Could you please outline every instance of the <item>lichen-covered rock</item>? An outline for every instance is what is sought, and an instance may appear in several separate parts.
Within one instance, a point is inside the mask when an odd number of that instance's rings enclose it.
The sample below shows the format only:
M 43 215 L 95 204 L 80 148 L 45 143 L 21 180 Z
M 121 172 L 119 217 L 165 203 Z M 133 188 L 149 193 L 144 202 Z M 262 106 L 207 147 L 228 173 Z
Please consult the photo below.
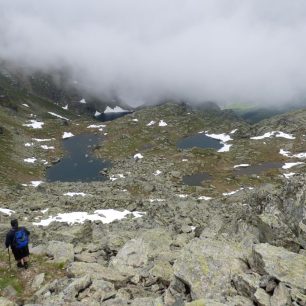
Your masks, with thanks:
M 86 275 L 82 277 L 74 280 L 73 281 L 70 285 L 63 290 L 63 293 L 65 300 L 74 300 L 79 293 L 79 292 L 84 290 L 90 286 L 92 282 L 91 279 L 90 275 Z
M 270 300 L 271 306 L 291 306 L 292 304 L 291 297 L 288 288 L 282 283 L 280 283 L 275 289 L 273 295 Z
M 74 259 L 74 249 L 72 244 L 63 242 L 61 241 L 51 241 L 47 243 L 46 251 L 47 255 L 51 257 L 52 257 L 53 261 L 59 263 L 63 263 L 72 262 Z
M 270 306 L 270 296 L 271 295 L 267 294 L 265 290 L 261 288 L 258 288 L 255 293 L 254 295 L 254 299 L 259 306 Z
M 147 264 L 149 260 L 152 260 L 157 257 L 164 252 L 170 251 L 171 238 L 168 232 L 158 229 L 154 229 L 141 234 L 139 238 L 130 240 L 121 248 L 115 258 L 112 260 L 111 265 L 113 267 L 117 270 L 124 273 L 129 274 L 135 274 L 137 269 L 143 267 Z
M 4 297 L 0 297 L 0 305 L 3 306 L 17 306 L 17 304 L 11 301 Z
M 31 285 L 32 288 L 37 290 L 38 289 L 41 287 L 45 279 L 45 273 L 41 273 L 37 275 L 36 275 Z
M 93 280 L 96 279 L 102 279 L 113 283 L 118 285 L 119 286 L 124 284 L 128 281 L 129 277 L 124 275 L 119 272 L 114 270 L 114 269 L 102 266 L 96 263 L 73 262 L 68 268 L 67 270 L 68 274 L 69 275 L 73 277 L 81 277 L 87 274 L 89 274 Z
M 244 258 L 244 253 L 237 243 L 225 243 L 217 240 L 205 239 L 201 240 L 196 238 L 189 243 L 182 251 L 181 255 L 176 261 L 174 265 L 174 275 L 190 287 L 192 299 L 209 298 L 213 298 L 220 297 L 220 301 L 234 289 L 231 286 L 231 278 L 233 274 L 243 273 L 247 268 L 244 262 L 239 259 Z
M 233 276 L 233 282 L 238 294 L 242 295 L 246 297 L 250 297 L 253 298 L 254 294 L 259 286 L 260 278 L 261 277 L 257 274 L 253 273 L 242 273 Z
M 256 244 L 253 249 L 253 258 L 252 262 L 253 268 L 261 274 L 266 274 L 270 275 L 274 277 L 280 281 L 288 284 L 293 287 L 295 287 L 306 290 L 306 256 L 305 256 L 291 252 L 281 247 L 277 247 L 267 244 Z

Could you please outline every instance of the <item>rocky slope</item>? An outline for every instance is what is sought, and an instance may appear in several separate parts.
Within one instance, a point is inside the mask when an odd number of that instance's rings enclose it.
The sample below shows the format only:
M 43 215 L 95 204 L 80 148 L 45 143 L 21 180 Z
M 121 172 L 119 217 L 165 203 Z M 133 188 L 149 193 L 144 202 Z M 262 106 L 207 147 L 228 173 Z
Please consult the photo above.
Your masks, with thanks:
M 44 165 L 38 164 L 28 165 L 29 176 L 7 180 L 3 180 L 0 197 L 0 235 L 3 240 L 12 217 L 17 217 L 31 232 L 31 268 L 23 271 L 9 270 L 6 253 L 0 253 L 1 291 L 0 305 L 139 305 L 217 305 L 272 305 L 306 305 L 306 253 L 305 190 L 304 155 L 296 155 L 306 151 L 304 132 L 300 124 L 306 117 L 305 110 L 285 115 L 286 121 L 280 117 L 252 126 L 240 120 L 229 111 L 213 110 L 194 110 L 185 105 L 167 104 L 141 109 L 132 114 L 108 123 L 102 131 L 94 129 L 95 133 L 107 133 L 106 138 L 94 152 L 98 157 L 112 159 L 112 169 L 105 170 L 110 177 L 109 181 L 84 183 L 44 182 L 37 187 L 20 185 L 31 180 L 44 180 Z M 49 157 L 37 147 L 29 147 L 33 156 L 48 160 L 61 156 L 60 140 L 63 132 L 69 130 L 76 134 L 84 132 L 93 120 L 69 116 L 69 126 L 57 124 L 65 121 L 57 118 L 43 117 L 47 126 L 38 131 L 22 127 L 27 113 L 14 117 L 5 109 L 5 133 L 10 132 L 14 153 L 14 162 L 23 165 L 24 150 L 19 149 L 28 139 L 55 137 L 55 148 Z M 227 152 L 210 149 L 177 149 L 176 144 L 181 138 L 199 133 L 230 135 L 232 139 L 224 142 L 232 145 Z M 302 163 L 293 165 L 294 175 L 289 168 L 266 169 L 260 173 L 239 174 L 235 170 L 239 164 L 259 165 L 265 162 Z M 182 176 L 206 171 L 213 177 L 195 187 L 182 184 Z M 5 171 L 7 161 L 12 159 L 10 154 L 1 166 Z M 29 137 L 20 139 L 14 129 Z M 34 115 L 40 120 L 46 111 Z M 280 154 L 280 149 L 291 153 Z

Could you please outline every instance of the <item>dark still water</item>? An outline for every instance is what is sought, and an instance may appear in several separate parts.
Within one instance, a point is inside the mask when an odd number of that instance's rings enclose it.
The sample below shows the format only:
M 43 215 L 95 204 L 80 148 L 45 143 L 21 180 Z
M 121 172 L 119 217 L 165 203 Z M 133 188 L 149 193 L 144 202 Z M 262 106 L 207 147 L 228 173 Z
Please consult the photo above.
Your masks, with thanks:
M 283 163 L 277 162 L 265 162 L 265 163 L 254 165 L 248 167 L 238 168 L 234 170 L 234 174 L 237 176 L 250 175 L 258 175 L 266 171 L 273 169 L 278 169 L 282 167 L 283 165 Z
M 184 138 L 177 142 L 177 148 L 183 149 L 200 148 L 210 148 L 218 150 L 222 148 L 223 146 L 220 142 L 220 141 L 207 136 L 204 134 L 199 134 Z
M 93 134 L 84 134 L 76 136 L 63 140 L 63 145 L 65 152 L 67 152 L 63 159 L 58 163 L 47 169 L 46 174 L 46 178 L 48 182 L 57 181 L 68 182 L 79 181 L 83 182 L 107 180 L 109 178 L 98 173 L 104 168 L 108 168 L 112 165 L 110 162 L 97 159 L 92 155 L 92 148 L 102 140 L 101 136 Z
M 212 176 L 207 173 L 198 173 L 196 174 L 183 176 L 182 180 L 183 182 L 183 184 L 190 186 L 202 186 L 202 182 L 207 181 L 212 179 Z
M 115 112 L 111 113 L 103 113 L 100 115 L 94 118 L 96 119 L 103 122 L 110 121 L 117 119 L 131 113 L 132 112 Z

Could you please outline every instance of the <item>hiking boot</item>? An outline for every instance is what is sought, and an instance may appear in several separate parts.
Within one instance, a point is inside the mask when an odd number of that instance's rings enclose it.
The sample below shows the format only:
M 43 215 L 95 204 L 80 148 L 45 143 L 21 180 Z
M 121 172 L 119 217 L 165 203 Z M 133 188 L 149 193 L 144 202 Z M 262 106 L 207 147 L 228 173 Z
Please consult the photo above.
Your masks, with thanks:
M 24 267 L 21 262 L 18 262 L 17 264 L 17 268 L 23 268 Z
M 27 269 L 28 269 L 28 263 L 26 261 L 24 264 L 24 268 Z

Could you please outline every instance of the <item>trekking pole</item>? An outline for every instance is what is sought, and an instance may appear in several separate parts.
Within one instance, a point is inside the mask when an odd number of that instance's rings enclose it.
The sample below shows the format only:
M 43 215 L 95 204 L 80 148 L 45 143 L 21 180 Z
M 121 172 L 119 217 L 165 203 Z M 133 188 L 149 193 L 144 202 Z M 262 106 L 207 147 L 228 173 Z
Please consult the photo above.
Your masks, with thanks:
M 11 271 L 11 261 L 9 248 L 7 248 L 8 252 L 9 263 L 9 267 Z

